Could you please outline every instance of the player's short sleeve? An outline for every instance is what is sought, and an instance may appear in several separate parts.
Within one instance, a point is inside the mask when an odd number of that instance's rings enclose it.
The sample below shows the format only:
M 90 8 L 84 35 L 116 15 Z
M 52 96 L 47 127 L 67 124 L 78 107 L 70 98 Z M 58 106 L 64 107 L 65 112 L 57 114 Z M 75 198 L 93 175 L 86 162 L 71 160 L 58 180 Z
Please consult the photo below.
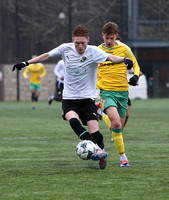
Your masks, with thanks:
M 63 44 L 59 46 L 50 51 L 49 52 L 49 56 L 52 57 L 57 57 L 62 55 L 64 51 L 65 45 Z
M 93 46 L 93 58 L 95 63 L 102 63 L 106 61 L 109 55 L 109 54 L 105 52 L 101 49 L 95 46 Z
M 42 63 L 38 63 L 38 65 L 42 68 L 44 68 L 44 65 Z

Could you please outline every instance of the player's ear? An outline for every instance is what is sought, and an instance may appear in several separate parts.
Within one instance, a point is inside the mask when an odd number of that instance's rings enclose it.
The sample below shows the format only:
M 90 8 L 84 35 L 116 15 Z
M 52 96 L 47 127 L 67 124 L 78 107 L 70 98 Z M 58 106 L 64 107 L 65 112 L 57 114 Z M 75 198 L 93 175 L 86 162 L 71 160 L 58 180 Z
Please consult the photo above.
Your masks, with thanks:
M 104 33 L 102 33 L 102 37 L 104 40 Z
M 72 41 L 74 42 L 74 37 L 72 37 Z
M 87 40 L 88 40 L 89 43 L 90 39 L 89 36 Z

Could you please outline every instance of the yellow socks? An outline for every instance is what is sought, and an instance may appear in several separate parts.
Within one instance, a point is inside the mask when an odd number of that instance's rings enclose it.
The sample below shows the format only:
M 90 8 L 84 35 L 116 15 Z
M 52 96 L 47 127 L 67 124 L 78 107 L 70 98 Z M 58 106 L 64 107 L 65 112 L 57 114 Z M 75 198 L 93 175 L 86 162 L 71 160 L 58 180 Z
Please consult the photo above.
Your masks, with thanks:
M 35 103 L 36 102 L 32 101 L 32 109 L 35 109 Z
M 119 155 L 122 156 L 120 155 L 124 155 L 125 152 L 123 138 L 122 133 L 122 129 L 113 129 L 112 127 L 111 131 L 112 133 L 112 137 L 117 150 Z M 104 121 L 110 130 L 111 124 L 111 122 L 108 116 L 104 113 L 103 113 L 102 117 Z
M 111 122 L 108 116 L 104 113 L 103 113 L 102 117 L 104 121 L 110 130 Z
M 112 127 L 112 135 L 114 142 L 115 145 L 119 155 L 121 156 L 122 155 L 125 153 L 124 146 L 124 144 L 122 134 L 122 129 L 113 129 Z

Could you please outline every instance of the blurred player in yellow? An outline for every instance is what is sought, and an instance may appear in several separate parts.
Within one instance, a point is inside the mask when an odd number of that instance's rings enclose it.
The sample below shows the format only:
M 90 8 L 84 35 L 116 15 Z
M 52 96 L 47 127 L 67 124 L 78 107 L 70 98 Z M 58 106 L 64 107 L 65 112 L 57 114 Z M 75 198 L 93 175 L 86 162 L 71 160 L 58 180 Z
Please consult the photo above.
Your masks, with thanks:
M 100 95 L 102 103 L 103 110 L 104 110 L 108 117 L 109 126 L 111 131 L 115 146 L 120 157 L 121 167 L 130 167 L 127 157 L 125 153 L 122 131 L 124 126 L 126 116 L 128 99 L 128 90 L 127 69 L 131 69 L 122 63 L 120 64 L 114 64 L 109 61 L 99 64 L 98 71 L 97 89 L 100 89 Z M 134 75 L 130 78 L 129 83 L 131 85 L 136 86 L 139 78 L 140 69 L 136 59 L 134 55 L 129 47 L 123 43 L 116 41 L 118 33 L 118 25 L 112 22 L 107 22 L 103 27 L 102 32 L 102 36 L 104 41 L 105 42 L 98 47 L 103 50 L 107 53 L 118 56 L 128 57 L 133 61 L 133 65 Z
M 35 102 L 39 101 L 38 100 L 39 95 L 40 97 L 41 85 L 41 79 L 46 75 L 46 71 L 43 65 L 44 64 L 38 63 L 34 64 L 32 64 L 28 66 L 27 67 L 23 73 L 24 78 L 28 80 L 29 80 L 30 84 L 31 95 L 32 105 L 32 109 L 35 109 Z M 38 56 L 34 55 L 31 57 L 34 58 Z M 28 77 L 28 73 L 29 71 L 29 75 Z

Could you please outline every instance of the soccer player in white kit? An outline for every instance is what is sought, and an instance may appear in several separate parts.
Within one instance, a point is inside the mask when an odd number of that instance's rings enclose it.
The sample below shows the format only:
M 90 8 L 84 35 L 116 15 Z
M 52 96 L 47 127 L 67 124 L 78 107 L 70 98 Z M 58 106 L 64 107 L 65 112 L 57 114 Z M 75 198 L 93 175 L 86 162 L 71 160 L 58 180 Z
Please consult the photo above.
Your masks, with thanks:
M 90 140 L 95 143 L 98 147 L 96 153 L 92 154 L 91 159 L 95 161 L 99 160 L 99 165 L 100 169 L 105 169 L 107 162 L 106 158 L 107 154 L 104 149 L 104 145 L 103 136 L 100 132 L 99 129 L 97 116 L 95 103 L 94 101 L 97 96 L 96 88 L 97 76 L 98 63 L 101 63 L 107 60 L 111 61 L 113 63 L 121 63 L 123 62 L 127 65 L 133 65 L 132 61 L 128 58 L 120 57 L 105 53 L 104 51 L 95 46 L 88 45 L 89 39 L 89 35 L 88 28 L 83 25 L 78 25 L 73 28 L 72 39 L 73 43 L 65 43 L 46 53 L 42 54 L 37 57 L 24 62 L 19 63 L 14 65 L 12 71 L 16 70 L 14 69 L 20 70 L 24 67 L 30 64 L 46 61 L 50 58 L 52 58 L 60 56 L 64 60 L 65 68 L 64 87 L 62 104 L 63 118 L 68 121 L 71 127 L 79 138 L 82 140 Z M 88 127 L 88 130 L 84 128 L 81 124 L 81 122 Z

